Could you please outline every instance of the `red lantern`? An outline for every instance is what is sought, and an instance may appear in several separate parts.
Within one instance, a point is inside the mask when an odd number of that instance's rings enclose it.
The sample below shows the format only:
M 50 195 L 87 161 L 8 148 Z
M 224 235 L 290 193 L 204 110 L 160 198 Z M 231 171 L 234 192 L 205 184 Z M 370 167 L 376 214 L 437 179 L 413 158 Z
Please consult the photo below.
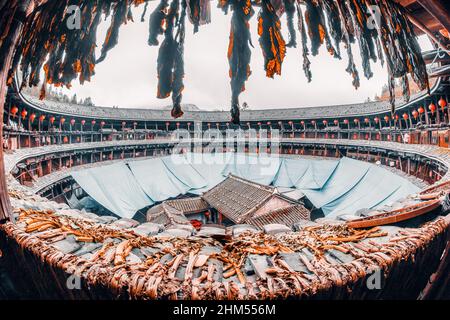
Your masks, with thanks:
M 27 117 L 28 112 L 24 109 L 24 111 L 23 109 L 21 113 L 22 119 L 25 119 L 26 115 Z
M 289 121 L 288 124 L 291 125 L 294 123 L 291 121 Z
M 339 122 L 336 118 L 334 121 L 335 126 L 336 125 L 340 124 L 339 123 Z
M 304 126 L 305 124 L 305 122 L 303 120 L 299 123 L 302 123 L 300 124 Z
M 355 118 L 354 121 L 354 123 L 358 123 L 359 121 L 359 119 Z
M 446 100 L 441 97 L 439 101 L 438 102 L 439 105 L 443 110 L 447 104 Z
M 13 116 L 14 118 L 19 110 L 17 106 L 13 106 L 11 109 L 11 113 Z
M 267 125 L 270 126 L 271 124 L 270 120 L 268 123 L 267 121 Z
M 46 116 L 44 115 L 42 115 L 39 117 L 39 121 L 42 122 L 45 120 Z
M 65 123 L 65 119 L 63 116 L 60 120 L 60 123 L 63 124 Z
M 93 125 L 97 124 L 96 123 L 96 120 L 92 120 L 91 123 Z
M 105 121 L 101 121 L 100 124 L 101 128 L 102 127 L 105 125 Z
M 75 119 L 71 119 L 70 122 L 71 125 L 74 125 L 75 123 Z
M 257 126 L 261 126 L 262 123 L 260 122 L 256 123 L 259 125 Z
M 413 109 L 412 114 L 415 120 L 416 118 L 417 120 L 418 114 L 418 113 L 415 109 L 414 111 Z
M 402 116 L 405 121 L 408 120 L 409 117 L 407 113 L 404 113 Z
M 317 123 L 315 122 L 317 121 L 313 120 L 312 119 L 311 124 L 315 125 Z
M 349 124 L 349 120 L 348 119 L 344 119 L 344 124 Z
M 327 120 L 323 120 L 323 124 L 326 126 L 328 124 Z
M 433 103 L 432 102 L 429 106 L 429 110 L 430 110 L 432 114 L 436 111 L 436 105 Z
M 53 116 L 52 115 L 49 119 L 51 124 L 53 124 L 55 120 L 55 117 Z
M 379 122 L 379 118 L 377 117 L 374 118 L 375 123 L 378 123 Z
M 419 107 L 418 110 L 419 114 L 423 114 L 425 112 L 425 108 L 424 110 L 423 106 Z
M 369 118 L 365 118 L 364 121 L 365 123 L 369 123 L 370 122 Z
M 83 119 L 82 121 L 81 119 L 81 125 L 83 125 L 84 126 L 86 122 L 87 121 Z
M 384 119 L 386 123 L 389 122 L 389 116 L 385 115 L 387 116 L 384 116 Z
M 36 117 L 36 113 L 35 115 L 34 113 L 30 115 L 30 122 L 33 123 Z
M 66 136 L 64 136 L 63 141 L 64 143 L 68 143 L 68 137 Z
M 398 113 L 397 115 L 396 113 L 394 117 L 393 117 L 395 120 L 396 122 L 399 118 Z

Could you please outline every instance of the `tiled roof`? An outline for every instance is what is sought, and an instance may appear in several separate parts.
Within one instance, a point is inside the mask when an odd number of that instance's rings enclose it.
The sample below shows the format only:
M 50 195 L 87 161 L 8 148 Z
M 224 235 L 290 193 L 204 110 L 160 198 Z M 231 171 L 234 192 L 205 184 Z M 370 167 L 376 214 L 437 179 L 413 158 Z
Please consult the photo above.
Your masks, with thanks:
M 190 224 L 189 220 L 185 216 L 182 211 L 180 211 L 164 202 L 151 208 L 147 212 L 147 222 L 151 222 L 161 224 L 165 226 L 176 224 L 183 224 L 187 225 Z
M 189 214 L 196 213 L 208 210 L 209 209 L 209 205 L 203 199 L 199 197 L 194 197 L 196 198 L 188 198 L 184 199 L 172 200 L 165 201 L 165 205 L 166 204 L 184 213 L 185 214 Z
M 337 117 L 360 116 L 375 113 L 379 113 L 390 112 L 391 108 L 388 101 L 361 102 L 360 103 L 324 106 L 289 108 L 284 108 L 253 110 L 249 110 L 241 111 L 241 121 L 250 121 L 254 120 L 263 121 L 269 120 L 316 119 L 331 117 Z M 128 120 L 169 121 L 173 120 L 170 114 L 170 110 L 152 109 L 117 108 L 94 106 L 95 107 L 46 100 L 42 101 L 35 97 L 23 94 L 21 98 L 34 107 L 46 112 L 85 117 L 121 120 Z M 229 106 L 221 108 L 225 111 L 186 111 L 180 121 L 224 122 L 229 122 Z M 401 98 L 397 98 L 396 102 L 397 108 L 405 107 L 405 101 Z M 426 92 L 421 92 L 411 96 L 411 101 L 424 95 Z
M 209 205 L 217 210 L 227 218 L 236 223 L 241 223 L 251 211 L 257 208 L 267 200 L 274 194 L 275 190 L 274 188 L 262 185 L 231 175 L 215 187 L 203 194 L 202 197 Z
M 253 225 L 261 228 L 265 225 L 270 224 L 283 224 L 287 226 L 292 228 L 294 224 L 302 220 L 310 220 L 310 212 L 304 206 L 300 205 L 294 205 L 286 208 L 282 208 L 277 210 L 272 211 L 261 216 L 251 218 L 245 221 L 248 224 Z

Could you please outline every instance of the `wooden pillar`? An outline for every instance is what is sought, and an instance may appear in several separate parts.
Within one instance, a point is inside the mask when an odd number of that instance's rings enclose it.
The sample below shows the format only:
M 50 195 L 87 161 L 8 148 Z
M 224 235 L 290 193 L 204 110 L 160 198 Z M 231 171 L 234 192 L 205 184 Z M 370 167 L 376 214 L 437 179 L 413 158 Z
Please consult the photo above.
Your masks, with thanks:
M 0 131 L 0 145 L 3 146 L 3 124 L 4 108 L 7 89 L 8 72 L 11 65 L 20 34 L 23 27 L 22 17 L 25 17 L 30 5 L 30 0 L 19 1 L 17 0 L 10 0 L 5 4 L 3 5 L 2 10 L 6 17 L 10 17 L 9 21 L 6 19 L 0 23 L 0 28 L 5 31 L 8 26 L 9 30 L 0 47 Z M 3 153 L 3 148 L 0 148 L 0 223 L 11 218 L 11 214 L 12 210 L 7 189 L 4 166 Z

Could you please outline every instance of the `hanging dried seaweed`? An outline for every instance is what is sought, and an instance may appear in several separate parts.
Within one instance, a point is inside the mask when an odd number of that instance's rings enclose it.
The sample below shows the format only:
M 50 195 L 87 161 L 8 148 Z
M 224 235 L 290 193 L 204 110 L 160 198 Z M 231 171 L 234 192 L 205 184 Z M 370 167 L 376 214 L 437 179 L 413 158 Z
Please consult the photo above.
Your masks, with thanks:
M 235 0 L 229 1 L 232 5 L 233 14 L 231 20 L 230 35 L 229 39 L 228 54 L 227 53 L 230 68 L 229 73 L 231 79 L 230 83 L 232 91 L 231 108 L 231 122 L 238 125 L 240 120 L 239 103 L 239 94 L 245 90 L 245 83 L 250 75 L 251 73 L 250 67 L 251 51 L 250 49 L 251 41 L 249 26 L 249 21 L 254 13 L 250 0 Z M 228 4 L 221 8 L 224 10 L 228 10 Z
M 163 25 L 164 25 L 166 16 L 165 11 L 168 6 L 168 0 L 162 0 L 159 4 L 151 14 L 149 20 L 149 33 L 148 44 L 152 46 L 155 45 L 159 45 L 158 36 L 163 34 L 164 30 Z
M 182 92 L 184 88 L 183 80 L 184 76 L 184 62 L 183 58 L 184 54 L 185 27 L 186 7 L 186 2 L 182 0 L 182 7 L 180 16 L 178 24 L 178 28 L 177 33 L 175 37 L 176 44 L 176 48 L 174 60 L 173 77 L 172 90 L 172 94 L 173 108 L 171 114 L 175 119 L 183 115 L 181 108 Z
M 260 37 L 259 41 L 264 57 L 264 66 L 267 77 L 273 78 L 274 74 L 281 75 L 281 68 L 286 52 L 286 45 L 281 33 L 281 24 L 279 19 L 274 10 L 273 6 L 269 0 L 262 0 L 261 6 L 261 10 L 258 17 L 258 34 Z
M 312 74 L 310 68 L 311 63 L 308 57 L 309 53 L 309 50 L 307 46 L 307 37 L 303 16 L 302 10 L 299 4 L 297 3 L 298 26 L 299 31 L 301 35 L 302 50 L 303 64 L 303 69 L 308 82 L 311 82 L 312 78 Z
M 281 74 L 281 66 L 286 53 L 286 47 L 296 47 L 296 38 L 293 17 L 297 8 L 298 24 L 302 46 L 303 68 L 309 82 L 312 78 L 308 54 L 317 55 L 323 42 L 331 54 L 340 59 L 340 42 L 344 44 L 348 58 L 347 72 L 351 74 L 354 87 L 359 88 L 359 77 L 352 53 L 352 44 L 356 42 L 360 49 L 364 74 L 369 79 L 372 75 L 370 60 L 386 62 L 389 80 L 390 101 L 394 111 L 395 97 L 393 90 L 394 79 L 402 79 L 404 99 L 409 100 L 409 74 L 421 90 L 429 88 L 427 72 L 414 31 L 403 7 L 391 0 L 351 0 L 345 1 L 323 0 L 262 0 L 254 2 L 262 7 L 258 19 L 258 32 L 265 61 L 264 66 L 267 76 L 272 77 L 276 74 Z M 11 85 L 16 69 L 20 66 L 22 73 L 21 88 L 25 86 L 36 86 L 41 82 L 40 75 L 43 69 L 46 84 L 70 87 L 72 81 L 78 78 L 80 82 L 89 81 L 94 74 L 95 65 L 105 59 L 108 52 L 117 44 L 120 27 L 128 21 L 133 21 L 131 7 L 143 4 L 147 7 L 147 0 L 69 0 L 51 1 L 42 0 L 25 16 L 19 13 L 25 10 L 9 10 L 1 12 L 0 58 L 4 56 L 10 37 L 19 21 L 24 23 L 7 81 Z M 159 45 L 158 37 L 164 35 L 158 60 L 158 98 L 168 97 L 171 93 L 174 106 L 173 117 L 182 116 L 181 105 L 184 72 L 183 61 L 184 33 L 184 16 L 186 15 L 194 26 L 195 31 L 203 24 L 210 22 L 210 0 L 172 0 L 171 7 L 177 7 L 177 14 L 168 8 L 168 0 L 161 0 L 149 18 L 149 45 Z M 236 124 L 239 120 L 239 94 L 243 91 L 250 72 L 250 42 L 249 21 L 253 13 L 251 0 L 219 0 L 219 6 L 226 12 L 232 7 L 233 14 L 228 55 L 230 69 L 232 96 L 232 119 Z M 95 55 L 97 28 L 103 17 L 111 16 L 111 22 L 98 59 Z M 69 6 L 75 6 L 79 9 L 76 13 L 82 22 L 80 28 L 69 28 L 68 23 L 74 13 L 68 10 Z M 380 16 L 376 28 L 369 24 L 371 17 L 369 8 L 374 5 L 379 7 Z M 280 16 L 286 13 L 289 42 L 285 44 L 281 32 Z M 14 0 L 12 8 L 29 3 Z M 45 97 L 45 86 L 41 87 L 41 98 Z M 307 36 L 312 44 L 308 49 Z M 306 8 L 303 22 L 303 4 Z M 6 2 L 1 1 L 2 6 L 7 7 Z
M 296 39 L 296 33 L 294 25 L 294 17 L 296 10 L 294 3 L 295 3 L 295 0 L 283 0 L 283 2 L 286 14 L 288 31 L 289 31 L 289 41 L 286 45 L 286 47 L 293 47 L 295 48 L 297 44 Z
M 181 100 L 183 88 L 184 66 L 183 58 L 185 26 L 184 22 L 186 13 L 186 7 L 183 0 L 183 5 L 181 17 L 179 8 L 180 6 L 179 0 L 172 0 L 167 14 L 165 18 L 165 24 L 166 28 L 164 34 L 165 37 L 160 47 L 159 51 L 157 64 L 158 78 L 158 88 L 157 97 L 161 99 L 166 98 L 172 93 L 173 107 L 171 114 L 174 118 L 182 117 L 183 113 L 181 109 Z M 176 36 L 174 38 L 174 29 L 177 28 Z

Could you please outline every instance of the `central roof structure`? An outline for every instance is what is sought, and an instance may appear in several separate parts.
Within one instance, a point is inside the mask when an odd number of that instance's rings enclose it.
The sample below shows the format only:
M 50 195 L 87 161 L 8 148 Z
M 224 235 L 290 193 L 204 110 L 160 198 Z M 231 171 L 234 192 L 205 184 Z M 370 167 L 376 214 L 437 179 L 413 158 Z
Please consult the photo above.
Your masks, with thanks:
M 301 219 L 309 219 L 309 211 L 298 203 L 279 194 L 276 188 L 259 184 L 230 174 L 227 179 L 220 183 L 215 187 L 203 194 L 202 197 L 212 207 L 234 223 L 248 223 L 262 226 L 261 222 L 265 216 L 278 216 L 273 212 L 278 210 L 281 214 L 280 219 L 291 212 L 297 216 L 301 216 Z M 272 218 L 273 222 L 277 220 Z

